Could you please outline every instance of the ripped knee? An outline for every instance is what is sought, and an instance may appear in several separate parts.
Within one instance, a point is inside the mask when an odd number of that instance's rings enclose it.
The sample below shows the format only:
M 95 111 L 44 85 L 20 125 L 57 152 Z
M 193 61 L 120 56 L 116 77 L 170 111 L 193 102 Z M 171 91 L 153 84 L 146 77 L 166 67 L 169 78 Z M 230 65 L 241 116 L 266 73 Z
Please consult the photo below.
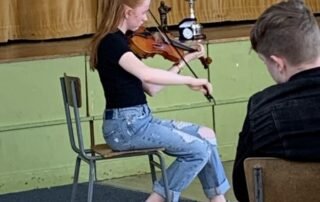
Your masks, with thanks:
M 200 127 L 198 131 L 199 134 L 202 138 L 207 139 L 215 139 L 216 137 L 215 133 L 211 128 L 205 127 Z

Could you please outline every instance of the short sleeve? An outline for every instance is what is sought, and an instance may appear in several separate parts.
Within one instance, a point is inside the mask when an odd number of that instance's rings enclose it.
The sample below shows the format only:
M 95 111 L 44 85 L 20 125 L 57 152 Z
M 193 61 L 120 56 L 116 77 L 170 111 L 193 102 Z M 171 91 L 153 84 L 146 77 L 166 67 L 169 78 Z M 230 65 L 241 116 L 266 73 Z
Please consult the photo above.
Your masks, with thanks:
M 108 60 L 107 63 L 116 64 L 118 64 L 120 59 L 123 54 L 129 51 L 131 51 L 129 47 L 128 41 L 127 39 L 122 33 L 116 32 L 117 33 L 110 34 L 105 37 L 102 41 L 99 48 L 98 57 L 101 61 Z

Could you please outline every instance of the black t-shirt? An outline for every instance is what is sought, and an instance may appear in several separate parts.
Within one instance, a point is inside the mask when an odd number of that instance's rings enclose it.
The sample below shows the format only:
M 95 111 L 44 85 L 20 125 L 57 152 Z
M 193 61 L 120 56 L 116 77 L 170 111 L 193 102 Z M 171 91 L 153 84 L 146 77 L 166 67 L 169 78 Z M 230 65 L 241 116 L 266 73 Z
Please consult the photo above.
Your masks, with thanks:
M 122 55 L 130 50 L 128 40 L 124 33 L 119 30 L 117 32 L 111 33 L 105 36 L 100 45 L 98 49 L 98 63 L 97 68 L 104 91 L 106 102 L 106 108 L 120 108 L 133 106 L 146 103 L 146 97 L 143 90 L 142 83 L 138 78 L 126 71 L 119 65 L 119 61 Z

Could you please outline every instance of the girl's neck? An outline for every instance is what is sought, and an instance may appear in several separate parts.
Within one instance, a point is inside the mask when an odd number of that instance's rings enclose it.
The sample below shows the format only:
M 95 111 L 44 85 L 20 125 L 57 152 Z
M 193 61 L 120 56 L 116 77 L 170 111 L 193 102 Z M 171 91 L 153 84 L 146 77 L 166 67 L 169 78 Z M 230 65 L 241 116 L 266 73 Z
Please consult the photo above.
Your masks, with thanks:
M 121 32 L 126 33 L 127 32 L 127 28 L 125 24 L 123 23 L 121 23 L 118 27 L 118 28 Z

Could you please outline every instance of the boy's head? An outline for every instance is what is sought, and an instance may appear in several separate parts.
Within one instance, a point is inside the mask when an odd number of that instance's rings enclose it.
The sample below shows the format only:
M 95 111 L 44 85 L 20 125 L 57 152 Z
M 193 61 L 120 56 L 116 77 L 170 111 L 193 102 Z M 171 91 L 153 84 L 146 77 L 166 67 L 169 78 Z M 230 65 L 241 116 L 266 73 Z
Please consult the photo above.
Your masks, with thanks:
M 267 60 L 272 56 L 276 56 L 285 59 L 290 66 L 298 66 L 305 63 L 311 62 L 320 56 L 320 33 L 318 24 L 313 14 L 304 4 L 303 0 L 288 0 L 273 5 L 264 11 L 260 17 L 257 20 L 251 31 L 250 36 L 252 47 L 260 56 Z

